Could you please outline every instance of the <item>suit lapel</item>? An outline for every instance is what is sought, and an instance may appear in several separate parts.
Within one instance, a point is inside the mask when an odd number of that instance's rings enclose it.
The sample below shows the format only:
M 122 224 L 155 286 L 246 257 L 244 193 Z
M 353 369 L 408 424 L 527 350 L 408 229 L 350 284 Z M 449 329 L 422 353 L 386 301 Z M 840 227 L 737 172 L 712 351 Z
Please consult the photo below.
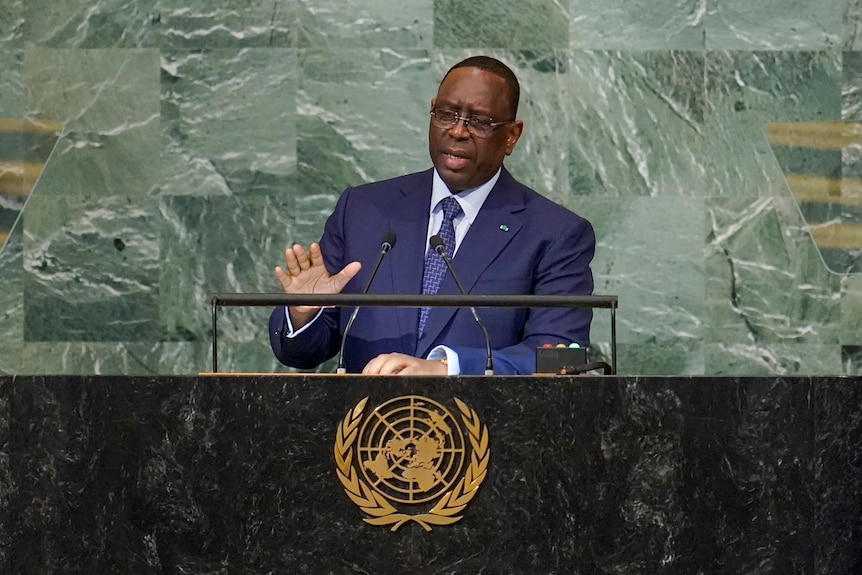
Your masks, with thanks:
M 499 180 L 485 201 L 453 259 L 453 266 L 467 293 L 471 293 L 478 279 L 497 258 L 506 245 L 516 237 L 522 226 L 522 213 L 525 207 L 523 196 L 517 188 L 511 176 L 504 168 Z M 430 351 L 430 343 L 434 341 L 456 312 L 458 308 L 433 308 L 425 328 L 426 336 L 416 350 L 416 355 L 422 357 Z M 438 293 L 443 294 L 459 294 L 460 290 L 451 275 L 447 274 L 442 281 Z M 421 287 L 421 269 L 419 282 Z
M 389 227 L 396 235 L 396 245 L 390 253 L 391 280 L 394 294 L 414 294 L 421 293 L 428 219 L 432 184 L 432 170 L 427 170 L 405 184 L 401 191 L 402 197 L 391 206 Z M 398 333 L 416 332 L 418 321 L 418 308 L 398 308 L 397 316 L 399 322 Z M 416 350 L 405 350 L 405 353 L 413 354 Z

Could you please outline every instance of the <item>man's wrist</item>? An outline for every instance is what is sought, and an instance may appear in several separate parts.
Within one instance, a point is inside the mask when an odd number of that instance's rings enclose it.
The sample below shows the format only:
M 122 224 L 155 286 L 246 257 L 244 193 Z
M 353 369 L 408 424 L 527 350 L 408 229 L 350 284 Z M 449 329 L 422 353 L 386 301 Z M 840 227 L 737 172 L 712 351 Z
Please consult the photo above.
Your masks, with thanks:
M 458 354 L 453 350 L 446 346 L 440 345 L 431 350 L 427 356 L 427 360 L 438 361 L 446 367 L 447 375 L 460 375 L 460 363 Z
M 284 335 L 285 337 L 290 338 L 297 336 L 311 326 L 323 312 L 323 308 L 317 309 L 316 313 L 301 325 L 299 326 L 295 325 L 292 316 L 291 307 L 285 306 L 285 317 L 287 325 L 287 331 Z

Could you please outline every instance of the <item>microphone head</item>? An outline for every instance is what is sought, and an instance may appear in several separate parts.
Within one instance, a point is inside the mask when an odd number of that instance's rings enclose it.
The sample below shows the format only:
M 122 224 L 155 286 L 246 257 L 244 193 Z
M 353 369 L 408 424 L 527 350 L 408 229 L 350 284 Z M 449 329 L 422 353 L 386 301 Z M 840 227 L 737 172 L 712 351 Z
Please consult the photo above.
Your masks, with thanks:
M 397 238 L 395 233 L 391 231 L 386 231 L 383 235 L 381 242 L 382 248 L 387 251 L 392 249 L 394 247 Z
M 445 242 L 440 236 L 435 234 L 429 238 L 429 244 L 433 250 L 439 253 L 445 252 Z

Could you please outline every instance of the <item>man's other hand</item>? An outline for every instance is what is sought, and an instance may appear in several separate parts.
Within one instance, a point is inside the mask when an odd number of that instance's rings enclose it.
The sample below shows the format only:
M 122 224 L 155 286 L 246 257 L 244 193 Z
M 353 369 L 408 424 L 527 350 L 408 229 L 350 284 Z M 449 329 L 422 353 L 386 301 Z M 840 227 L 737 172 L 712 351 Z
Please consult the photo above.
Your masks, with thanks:
M 448 375 L 448 367 L 439 360 L 427 360 L 399 353 L 380 354 L 369 362 L 362 371 L 362 375 L 431 375 L 444 376 Z

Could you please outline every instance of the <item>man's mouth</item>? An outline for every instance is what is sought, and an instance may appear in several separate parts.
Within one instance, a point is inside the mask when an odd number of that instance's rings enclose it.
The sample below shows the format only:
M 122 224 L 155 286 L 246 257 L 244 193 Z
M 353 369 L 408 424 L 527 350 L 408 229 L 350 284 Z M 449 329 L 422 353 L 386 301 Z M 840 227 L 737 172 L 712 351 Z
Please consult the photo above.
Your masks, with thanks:
M 467 164 L 469 160 L 465 157 L 452 152 L 448 153 L 443 153 L 443 161 L 446 167 L 454 170 L 462 168 Z

